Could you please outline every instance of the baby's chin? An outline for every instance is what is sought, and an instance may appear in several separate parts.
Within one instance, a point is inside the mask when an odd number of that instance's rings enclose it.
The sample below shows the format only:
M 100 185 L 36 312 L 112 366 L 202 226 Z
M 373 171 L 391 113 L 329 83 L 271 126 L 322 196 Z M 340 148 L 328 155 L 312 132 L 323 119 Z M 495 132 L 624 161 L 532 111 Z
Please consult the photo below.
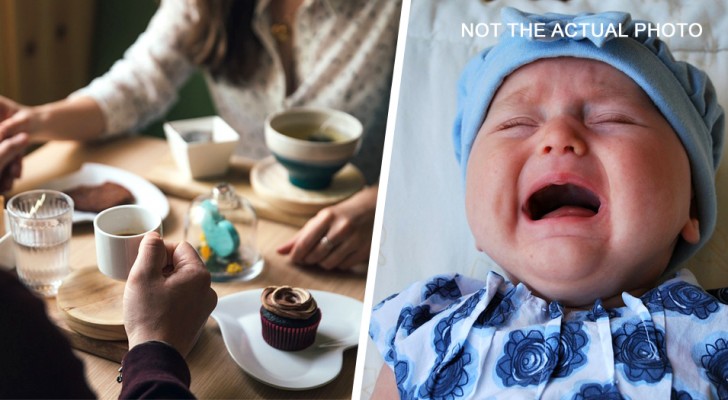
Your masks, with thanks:
M 597 300 L 601 300 L 603 307 L 610 308 L 620 307 L 624 305 L 621 295 L 623 291 L 618 288 L 614 288 L 605 286 L 603 281 L 593 280 L 584 283 L 562 282 L 556 282 L 549 280 L 532 279 L 525 281 L 512 277 L 513 280 L 524 284 L 537 296 L 549 302 L 556 301 L 568 309 L 574 309 L 591 310 Z
M 573 262 L 567 259 L 560 259 L 553 262 L 543 260 L 539 263 L 530 263 L 514 268 L 507 265 L 501 265 L 511 281 L 524 284 L 537 296 L 547 301 L 557 301 L 567 308 L 580 309 L 591 309 L 597 300 L 601 300 L 604 307 L 611 308 L 623 306 L 622 293 L 627 292 L 635 296 L 639 296 L 652 287 L 658 277 L 644 276 L 637 278 L 629 272 L 634 270 L 630 269 L 620 271 L 612 266 L 599 263 L 579 262 Z

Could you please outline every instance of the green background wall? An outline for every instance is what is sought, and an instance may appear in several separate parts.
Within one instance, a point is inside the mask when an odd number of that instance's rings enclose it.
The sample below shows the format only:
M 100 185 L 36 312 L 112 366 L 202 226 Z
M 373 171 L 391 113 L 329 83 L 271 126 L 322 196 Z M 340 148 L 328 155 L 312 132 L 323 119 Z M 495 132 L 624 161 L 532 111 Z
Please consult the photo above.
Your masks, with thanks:
M 103 74 L 112 66 L 115 61 L 122 57 L 124 52 L 144 30 L 159 4 L 158 0 L 102 0 L 97 2 L 94 41 L 92 51 L 92 76 L 95 77 Z M 197 72 L 191 78 L 183 87 L 180 92 L 178 101 L 168 113 L 163 118 L 144 129 L 142 134 L 163 137 L 162 122 L 167 121 L 215 114 L 207 88 L 201 73 Z

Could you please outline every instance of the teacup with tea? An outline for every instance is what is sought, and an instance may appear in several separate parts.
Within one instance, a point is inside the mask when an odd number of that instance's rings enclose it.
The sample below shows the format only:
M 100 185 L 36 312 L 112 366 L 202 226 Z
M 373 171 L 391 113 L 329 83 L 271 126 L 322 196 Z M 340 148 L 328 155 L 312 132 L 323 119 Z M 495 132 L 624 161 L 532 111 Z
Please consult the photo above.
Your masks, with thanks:
M 324 189 L 330 185 L 333 177 L 359 150 L 363 128 L 359 120 L 347 113 L 337 110 L 322 108 L 293 108 L 269 116 L 265 124 L 265 137 L 267 146 L 278 162 L 284 166 L 288 172 L 290 182 L 297 187 L 314 190 Z

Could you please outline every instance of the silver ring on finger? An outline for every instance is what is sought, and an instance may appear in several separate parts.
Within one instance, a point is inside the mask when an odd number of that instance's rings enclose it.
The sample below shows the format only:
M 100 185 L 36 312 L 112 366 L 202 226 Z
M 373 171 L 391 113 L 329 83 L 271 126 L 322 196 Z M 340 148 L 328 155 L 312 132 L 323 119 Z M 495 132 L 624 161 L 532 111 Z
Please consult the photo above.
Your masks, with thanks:
M 327 236 L 323 236 L 320 241 L 320 244 L 329 252 L 333 250 L 335 246 L 328 238 Z

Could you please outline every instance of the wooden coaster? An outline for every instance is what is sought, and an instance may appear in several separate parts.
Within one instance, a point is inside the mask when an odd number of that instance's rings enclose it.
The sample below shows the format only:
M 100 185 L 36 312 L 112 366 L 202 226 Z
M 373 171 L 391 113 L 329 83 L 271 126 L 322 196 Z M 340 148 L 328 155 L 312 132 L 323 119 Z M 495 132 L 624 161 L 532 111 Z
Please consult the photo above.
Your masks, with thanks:
M 275 207 L 291 214 L 311 216 L 323 208 L 337 203 L 349 197 L 361 189 L 365 183 L 363 175 L 355 165 L 348 164 L 334 176 L 330 186 L 321 190 L 305 190 L 290 183 L 286 169 L 272 157 L 268 157 L 255 164 L 251 172 L 250 178 L 252 187 L 256 194 Z
M 57 298 L 57 304 L 62 316 L 70 328 L 85 336 L 102 340 L 126 340 L 126 334 L 123 324 L 123 316 L 122 305 L 125 282 L 117 281 L 102 274 L 96 267 L 82 269 L 71 273 L 63 282 L 58 291 Z

